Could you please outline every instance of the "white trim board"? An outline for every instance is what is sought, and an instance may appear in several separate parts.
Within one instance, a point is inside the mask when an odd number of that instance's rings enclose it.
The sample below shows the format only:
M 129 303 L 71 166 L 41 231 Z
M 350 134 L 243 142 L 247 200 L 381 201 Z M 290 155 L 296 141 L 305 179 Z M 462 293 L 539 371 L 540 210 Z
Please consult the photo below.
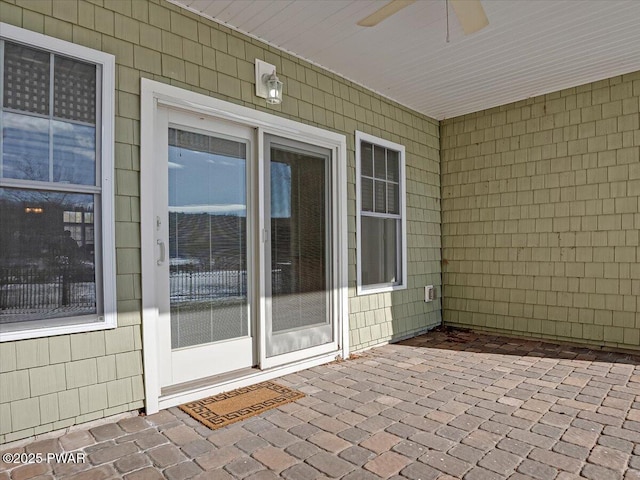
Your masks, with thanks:
M 159 365 L 161 352 L 158 346 L 158 334 L 157 321 L 159 313 L 156 299 L 154 271 L 156 251 L 155 244 L 155 225 L 153 215 L 141 215 L 142 300 L 142 320 L 145 402 L 147 413 L 154 413 L 160 409 L 186 401 L 299 370 L 330 361 L 337 356 L 348 357 L 349 352 L 348 337 L 349 333 L 347 284 L 348 276 L 347 229 L 347 170 L 346 139 L 344 135 L 318 128 L 158 82 L 143 78 L 141 84 L 141 212 L 154 212 L 155 127 L 159 105 L 229 121 L 256 129 L 259 134 L 271 134 L 321 146 L 332 150 L 336 155 L 336 166 L 335 179 L 336 189 L 335 222 L 338 248 L 334 254 L 337 262 L 336 297 L 337 307 L 335 317 L 339 334 L 337 350 L 304 360 L 296 359 L 286 364 L 272 367 L 239 379 L 229 380 L 207 388 L 163 398 L 161 394 Z M 258 158 L 259 165 L 264 159 Z
M 276 367 L 261 371 L 257 371 L 241 377 L 231 379 L 227 379 L 219 383 L 204 387 L 195 388 L 192 390 L 161 396 L 158 401 L 159 409 L 163 409 L 168 408 L 214 395 L 235 389 L 240 388 L 286 375 L 317 366 L 336 360 L 336 352 L 331 353 L 292 363 Z

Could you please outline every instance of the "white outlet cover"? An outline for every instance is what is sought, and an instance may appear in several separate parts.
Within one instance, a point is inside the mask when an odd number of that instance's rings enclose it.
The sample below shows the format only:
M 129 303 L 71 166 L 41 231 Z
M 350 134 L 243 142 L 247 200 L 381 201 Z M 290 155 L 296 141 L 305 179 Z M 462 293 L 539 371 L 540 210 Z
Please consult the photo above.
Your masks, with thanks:
M 434 300 L 435 298 L 435 292 L 434 287 L 435 286 L 431 285 L 429 286 L 425 286 L 424 294 L 424 301 L 426 302 L 430 302 Z

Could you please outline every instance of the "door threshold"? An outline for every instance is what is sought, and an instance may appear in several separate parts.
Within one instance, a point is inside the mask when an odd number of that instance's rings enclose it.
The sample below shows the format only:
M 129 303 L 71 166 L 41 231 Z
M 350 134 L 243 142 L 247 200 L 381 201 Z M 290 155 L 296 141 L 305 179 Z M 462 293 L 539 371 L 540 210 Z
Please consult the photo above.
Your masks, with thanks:
M 236 379 L 246 377 L 260 372 L 259 367 L 250 367 L 246 368 L 198 379 L 161 388 L 161 396 L 173 396 L 178 394 L 209 387 L 216 384 L 227 383 Z
M 336 356 L 342 354 L 342 350 L 337 350 L 310 358 L 262 370 L 257 367 L 246 368 L 230 372 L 165 387 L 161 388 L 161 394 L 158 400 L 158 409 L 165 409 L 229 391 L 273 379 L 330 362 L 335 360 Z M 155 414 L 158 410 L 147 412 Z

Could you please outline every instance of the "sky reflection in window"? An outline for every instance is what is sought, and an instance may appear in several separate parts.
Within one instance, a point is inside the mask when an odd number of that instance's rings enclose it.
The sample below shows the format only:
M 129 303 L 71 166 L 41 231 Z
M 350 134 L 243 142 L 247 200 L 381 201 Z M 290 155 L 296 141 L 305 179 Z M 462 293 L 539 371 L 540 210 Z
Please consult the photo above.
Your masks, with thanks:
M 75 124 L 58 121 L 52 121 L 53 143 L 53 181 L 87 185 L 95 185 L 95 154 L 96 150 L 95 139 L 95 127 Z
M 5 112 L 3 116 L 3 176 L 7 178 L 37 181 L 49 181 L 49 120 L 47 119 Z
M 95 127 L 76 124 L 8 112 L 4 112 L 2 137 L 3 167 L 3 177 L 6 178 L 35 181 L 50 181 L 86 185 L 96 185 L 96 142 Z M 49 151 L 49 125 L 51 121 L 53 168 L 50 170 Z M 52 169 L 53 177 L 49 177 Z

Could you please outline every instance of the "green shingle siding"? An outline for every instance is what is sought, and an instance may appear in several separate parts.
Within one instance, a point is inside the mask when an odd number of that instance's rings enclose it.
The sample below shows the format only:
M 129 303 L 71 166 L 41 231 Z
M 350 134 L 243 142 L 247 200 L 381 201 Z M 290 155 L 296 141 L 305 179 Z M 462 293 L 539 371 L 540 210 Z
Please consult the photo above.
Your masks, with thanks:
M 17 1 L 1 0 L 2 21 L 116 55 L 115 195 L 118 329 L 0 344 L 0 367 L 3 396 L 0 400 L 0 444 L 143 406 L 141 350 L 141 299 L 139 169 L 139 95 L 142 76 L 345 134 L 348 142 L 349 278 L 351 349 L 359 349 L 416 333 L 441 323 L 440 300 L 427 304 L 422 301 L 422 287 L 427 284 L 440 285 L 440 236 L 438 123 L 368 91 L 340 77 L 269 46 L 163 1 L 39 0 Z M 405 144 L 407 153 L 407 195 L 409 275 L 409 290 L 355 297 L 355 129 Z M 255 95 L 253 64 L 255 57 L 274 64 L 284 84 L 284 102 L 279 106 L 269 106 Z M 34 393 L 30 389 L 30 374 L 35 380 L 45 372 L 51 376 Z

